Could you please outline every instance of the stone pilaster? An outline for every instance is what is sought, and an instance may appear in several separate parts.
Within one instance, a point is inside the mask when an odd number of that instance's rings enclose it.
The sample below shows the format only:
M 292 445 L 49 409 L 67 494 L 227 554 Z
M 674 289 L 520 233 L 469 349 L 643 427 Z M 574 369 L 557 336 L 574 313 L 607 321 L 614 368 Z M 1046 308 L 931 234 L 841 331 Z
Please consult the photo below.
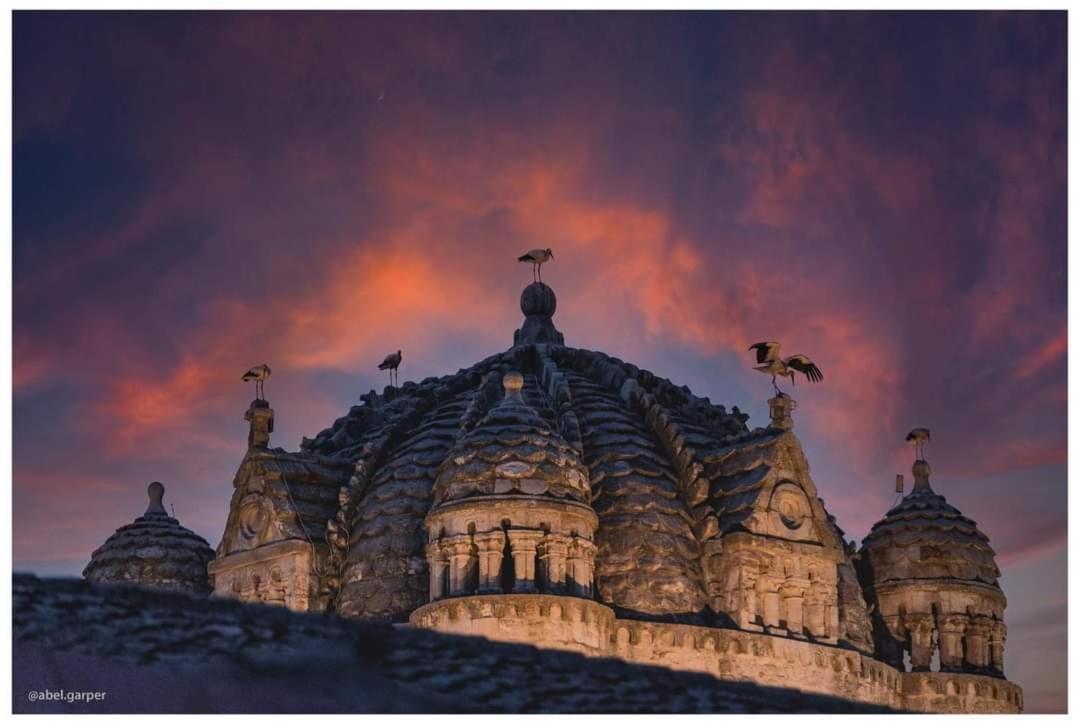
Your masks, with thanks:
M 568 556 L 568 585 L 575 595 L 590 598 L 593 592 L 595 555 L 597 550 L 596 545 L 583 537 L 575 536 L 572 540 Z
M 929 671 L 933 652 L 933 642 L 934 622 L 933 615 L 928 613 L 914 613 L 903 616 L 904 626 L 910 636 L 910 651 L 912 671 Z
M 989 639 L 990 663 L 992 669 L 999 675 L 1004 676 L 1004 647 L 1007 630 L 1004 622 L 996 619 L 991 627 Z
M 472 589 L 471 574 L 475 549 L 470 535 L 465 534 L 445 538 L 441 541 L 447 553 L 449 562 L 449 595 L 458 596 L 469 594 Z
M 963 643 L 964 634 L 967 628 L 969 617 L 965 614 L 956 613 L 952 614 L 939 615 L 937 621 L 941 670 L 945 672 L 958 672 L 962 670 L 964 654 Z
M 762 606 L 763 624 L 767 631 L 775 633 L 781 630 L 781 598 L 779 592 L 782 583 L 771 575 L 760 575 L 760 586 L 762 594 Z
M 741 629 L 761 632 L 762 626 L 758 624 L 759 608 L 758 583 L 760 574 L 757 564 L 752 562 L 744 562 L 739 567 L 739 587 L 738 608 L 734 616 L 736 622 Z
M 536 579 L 535 564 L 537 552 L 537 545 L 544 536 L 544 532 L 533 530 L 517 530 L 511 529 L 507 533 L 510 540 L 511 552 L 514 562 L 515 581 L 514 586 L 514 592 L 536 592 Z
M 804 631 L 803 612 L 805 593 L 809 585 L 809 581 L 801 578 L 787 578 L 779 591 L 783 601 L 785 622 L 790 635 L 801 638 L 805 637 Z
M 558 594 L 565 592 L 567 575 L 567 562 L 571 541 L 571 537 L 550 533 L 543 537 L 538 546 L 539 557 L 542 570 L 541 574 L 543 586 L 546 592 Z
M 965 663 L 969 670 L 977 672 L 984 670 L 989 665 L 988 640 L 994 620 L 986 616 L 979 615 L 971 618 L 964 638 L 965 646 Z
M 447 577 L 448 557 L 444 547 L 441 542 L 430 542 L 426 548 L 426 556 L 429 569 L 429 599 L 433 601 L 447 596 Z
M 477 548 L 478 564 L 478 593 L 501 593 L 500 574 L 506 539 L 505 535 L 500 529 L 489 532 L 475 534 L 473 538 Z

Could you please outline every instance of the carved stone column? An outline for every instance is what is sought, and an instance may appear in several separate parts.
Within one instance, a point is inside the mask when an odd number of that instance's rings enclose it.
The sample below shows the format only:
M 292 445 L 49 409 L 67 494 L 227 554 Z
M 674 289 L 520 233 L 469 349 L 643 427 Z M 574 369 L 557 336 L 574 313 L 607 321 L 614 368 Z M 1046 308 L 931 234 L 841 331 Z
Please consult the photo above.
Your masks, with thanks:
M 1007 630 L 1005 624 L 999 620 L 995 620 L 991 628 L 990 633 L 989 647 L 990 653 L 990 664 L 995 673 L 1004 677 L 1004 646 Z
M 568 554 L 568 571 L 567 584 L 573 594 L 584 597 L 591 597 L 593 590 L 593 586 L 595 555 L 597 548 L 595 544 L 582 537 L 575 536 L 572 540 Z
M 962 670 L 964 654 L 963 645 L 963 637 L 966 630 L 969 618 L 966 614 L 951 614 L 939 615 L 937 625 L 939 636 L 939 643 L 941 670 L 945 672 L 958 672 Z
M 477 547 L 478 565 L 478 592 L 483 593 L 501 593 L 500 574 L 506 539 L 505 534 L 500 530 L 494 531 L 476 534 L 472 537 Z
M 825 627 L 826 625 L 825 637 L 834 642 L 839 640 L 841 632 L 840 627 L 839 604 L 836 596 L 832 592 L 825 606 Z
M 469 594 L 471 589 L 470 576 L 474 559 L 474 547 L 470 535 L 464 534 L 444 538 L 442 542 L 446 548 L 449 561 L 449 595 L 456 596 Z
M 744 630 L 761 631 L 763 627 L 758 624 L 759 608 L 758 588 L 759 572 L 758 565 L 749 561 L 741 565 L 739 569 L 739 601 L 737 613 L 735 619 L 739 627 Z
M 902 618 L 898 615 L 881 616 L 880 627 L 875 624 L 875 635 L 877 643 L 877 650 L 884 661 L 893 667 L 901 671 L 904 669 L 903 658 L 904 645 L 907 639 L 907 632 L 904 627 Z
M 803 608 L 805 625 L 811 636 L 823 639 L 826 635 L 826 618 L 825 609 L 828 596 L 826 588 L 819 582 L 814 582 L 807 590 Z
M 448 557 L 442 542 L 430 542 L 426 547 L 426 554 L 429 570 L 429 599 L 434 601 L 447 595 L 446 584 Z
M 988 638 L 994 621 L 986 616 L 979 615 L 971 618 L 965 636 L 965 662 L 969 669 L 978 672 L 984 670 L 988 665 Z
M 536 592 L 536 582 L 535 563 L 538 543 L 544 536 L 544 532 L 533 530 L 517 530 L 511 529 L 507 533 L 510 540 L 511 552 L 514 562 L 515 581 L 514 592 Z
M 762 612 L 764 625 L 767 630 L 771 628 L 771 633 L 780 628 L 781 614 L 780 582 L 771 575 L 762 575 L 759 582 L 762 595 Z
M 551 593 L 562 593 L 566 591 L 567 568 L 567 561 L 571 540 L 567 536 L 550 533 L 540 541 L 538 549 L 542 572 L 542 581 L 545 591 Z
M 932 614 L 926 613 L 912 613 L 904 616 L 904 625 L 910 636 L 910 647 L 912 672 L 929 671 L 933 652 L 933 642 L 934 622 Z
M 780 595 L 783 600 L 787 630 L 793 637 L 805 638 L 803 618 L 804 596 L 809 584 L 808 580 L 797 578 L 787 578 L 780 590 Z

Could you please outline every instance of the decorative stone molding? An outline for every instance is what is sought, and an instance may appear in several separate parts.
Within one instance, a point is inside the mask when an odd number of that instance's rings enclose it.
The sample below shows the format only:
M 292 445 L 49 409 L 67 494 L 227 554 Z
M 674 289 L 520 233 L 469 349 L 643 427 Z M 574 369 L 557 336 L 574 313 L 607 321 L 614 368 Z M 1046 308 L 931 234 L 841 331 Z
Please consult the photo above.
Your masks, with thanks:
M 589 655 L 608 656 L 613 635 L 614 614 L 611 609 L 599 603 L 581 598 L 538 594 L 512 594 L 508 595 L 478 595 L 434 602 L 415 610 L 409 618 L 412 625 L 442 632 L 485 637 L 496 641 L 526 643 L 538 647 L 573 651 Z
M 971 674 L 936 672 L 901 673 L 902 709 L 919 712 L 950 714 L 1014 714 L 1023 711 L 1023 691 L 1017 684 L 997 678 Z
M 294 611 L 323 611 L 326 606 L 325 600 L 319 597 L 320 586 L 310 543 L 298 540 L 286 540 L 229 555 L 212 561 L 208 567 L 214 582 L 214 596 L 236 599 L 243 601 L 285 606 Z

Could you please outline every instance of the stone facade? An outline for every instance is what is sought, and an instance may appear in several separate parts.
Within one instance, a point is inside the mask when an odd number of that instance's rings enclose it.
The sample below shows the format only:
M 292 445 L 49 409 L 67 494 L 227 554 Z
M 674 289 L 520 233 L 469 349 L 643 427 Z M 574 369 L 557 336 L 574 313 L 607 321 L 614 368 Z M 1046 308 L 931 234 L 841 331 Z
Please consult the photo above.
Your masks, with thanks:
M 858 552 L 826 510 L 795 429 L 795 401 L 781 393 L 769 401 L 769 426 L 751 429 L 739 408 L 726 409 L 635 366 L 598 352 L 568 347 L 551 319 L 557 305 L 551 288 L 536 282 L 522 293 L 523 327 L 514 333 L 514 347 L 453 374 L 372 393 L 294 453 L 269 447 L 274 411 L 259 399 L 248 408 L 249 448 L 236 476 L 230 514 L 210 572 L 216 596 L 482 637 L 827 694 L 892 708 L 950 712 L 1017 712 L 1022 705 L 1020 689 L 1004 679 L 1004 606 L 991 549 L 972 523 L 921 484 L 877 525 Z M 940 671 L 928 671 L 939 650 Z

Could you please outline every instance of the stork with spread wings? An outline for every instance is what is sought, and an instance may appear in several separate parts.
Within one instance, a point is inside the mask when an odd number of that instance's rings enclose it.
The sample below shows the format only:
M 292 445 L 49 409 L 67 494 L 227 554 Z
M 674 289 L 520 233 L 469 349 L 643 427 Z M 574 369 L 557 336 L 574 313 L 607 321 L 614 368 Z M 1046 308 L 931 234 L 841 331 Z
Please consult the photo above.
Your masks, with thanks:
M 755 370 L 772 376 L 772 383 L 777 394 L 781 393 L 776 381 L 777 377 L 790 378 L 794 386 L 796 372 L 804 374 L 808 380 L 815 383 L 823 380 L 823 376 L 817 365 L 807 355 L 799 354 L 784 358 L 780 357 L 780 343 L 773 341 L 764 341 L 750 346 L 748 350 L 756 352 L 756 363 Z

